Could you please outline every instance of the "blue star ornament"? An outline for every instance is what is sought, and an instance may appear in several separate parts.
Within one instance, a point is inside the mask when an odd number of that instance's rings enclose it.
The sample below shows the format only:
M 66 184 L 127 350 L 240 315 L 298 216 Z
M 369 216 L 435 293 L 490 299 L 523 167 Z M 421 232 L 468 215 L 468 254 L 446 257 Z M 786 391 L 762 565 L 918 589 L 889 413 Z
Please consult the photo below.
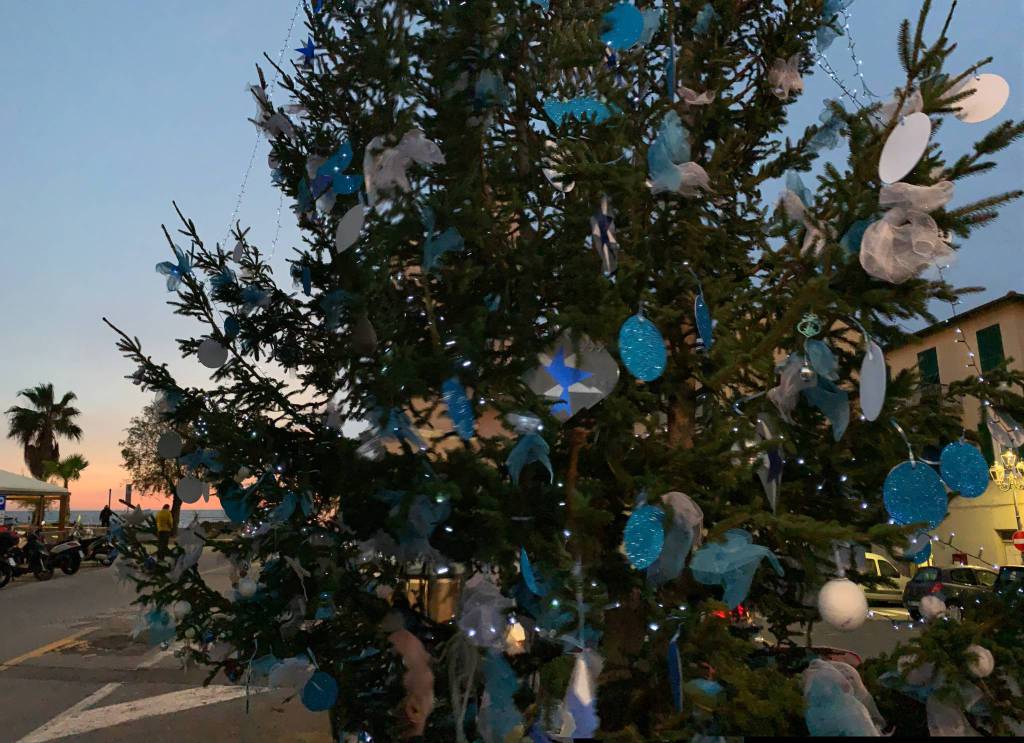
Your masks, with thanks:
M 543 366 L 544 370 L 551 376 L 560 392 L 558 394 L 559 400 L 552 405 L 552 413 L 562 412 L 571 414 L 571 407 L 569 397 L 570 387 L 592 376 L 592 374 L 581 369 L 567 365 L 565 359 L 565 349 L 560 347 L 552 358 L 549 364 Z
M 310 35 L 306 43 L 302 46 L 293 50 L 300 53 L 303 58 L 303 64 L 307 66 L 312 66 L 316 53 L 316 47 Z

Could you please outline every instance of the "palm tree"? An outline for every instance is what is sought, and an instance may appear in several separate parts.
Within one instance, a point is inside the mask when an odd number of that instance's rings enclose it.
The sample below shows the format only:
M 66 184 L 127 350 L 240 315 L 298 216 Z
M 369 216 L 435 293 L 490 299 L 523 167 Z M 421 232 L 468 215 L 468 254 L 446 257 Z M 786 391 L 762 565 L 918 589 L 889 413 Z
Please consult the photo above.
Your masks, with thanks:
M 27 398 L 32 407 L 11 406 L 6 412 L 9 419 L 8 438 L 17 439 L 23 447 L 25 462 L 31 474 L 39 480 L 45 476 L 44 461 L 59 461 L 58 435 L 79 441 L 83 431 L 74 421 L 81 412 L 70 404 L 78 397 L 72 392 L 67 392 L 56 402 L 52 383 L 47 383 L 19 391 L 18 396 Z
M 69 482 L 79 479 L 83 470 L 90 464 L 81 454 L 72 454 L 58 461 L 52 460 L 46 460 L 43 464 L 43 474 L 46 479 L 61 480 L 63 488 L 67 490 Z M 45 509 L 45 498 L 42 498 L 37 509 L 37 522 L 41 522 Z M 61 500 L 62 512 L 59 518 L 59 523 L 63 524 L 68 516 L 65 512 L 65 499 Z
M 62 480 L 62 486 L 67 490 L 69 482 L 79 479 L 82 471 L 90 464 L 81 454 L 72 454 L 58 461 L 48 460 L 43 463 L 44 477 L 48 479 Z

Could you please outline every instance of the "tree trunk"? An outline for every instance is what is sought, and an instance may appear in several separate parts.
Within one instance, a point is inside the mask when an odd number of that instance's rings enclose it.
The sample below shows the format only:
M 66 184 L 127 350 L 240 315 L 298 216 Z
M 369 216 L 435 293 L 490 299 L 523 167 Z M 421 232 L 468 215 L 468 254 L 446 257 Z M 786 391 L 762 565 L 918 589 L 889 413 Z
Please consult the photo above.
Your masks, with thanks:
M 181 506 L 182 504 L 181 500 L 176 495 L 172 495 L 172 503 L 171 512 L 173 521 L 172 534 L 177 535 L 179 526 Z
M 671 446 L 688 449 L 693 448 L 694 442 L 695 415 L 696 409 L 696 392 L 688 385 L 684 385 L 680 390 L 677 396 L 671 401 L 668 413 L 668 438 Z

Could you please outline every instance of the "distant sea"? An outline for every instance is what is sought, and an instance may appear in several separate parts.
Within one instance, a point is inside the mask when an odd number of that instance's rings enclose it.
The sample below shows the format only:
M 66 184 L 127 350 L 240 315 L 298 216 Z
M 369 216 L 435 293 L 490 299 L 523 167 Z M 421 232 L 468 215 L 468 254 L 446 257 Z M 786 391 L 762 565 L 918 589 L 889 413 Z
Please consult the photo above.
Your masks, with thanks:
M 224 521 L 228 519 L 222 509 L 182 509 L 181 518 L 184 523 L 190 522 L 194 514 L 198 514 L 200 521 Z M 31 521 L 33 510 L 7 510 L 0 512 L 0 523 L 27 523 Z M 71 510 L 70 520 L 72 524 L 80 515 L 83 525 L 98 525 L 100 510 Z M 45 521 L 49 524 L 55 524 L 58 520 L 60 513 L 56 510 L 50 510 L 46 512 Z M 115 514 L 124 513 L 123 509 L 114 509 Z M 158 510 L 152 507 L 142 506 L 148 510 Z

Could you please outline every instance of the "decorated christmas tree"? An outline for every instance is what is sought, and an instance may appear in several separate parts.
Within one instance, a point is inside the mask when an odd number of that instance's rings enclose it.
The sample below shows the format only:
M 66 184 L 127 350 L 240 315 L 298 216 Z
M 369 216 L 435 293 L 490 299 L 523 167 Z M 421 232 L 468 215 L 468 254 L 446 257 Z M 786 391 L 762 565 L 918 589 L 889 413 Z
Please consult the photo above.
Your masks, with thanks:
M 213 370 L 209 386 L 184 388 L 127 333 L 119 341 L 143 389 L 156 391 L 167 428 L 158 450 L 185 468 L 176 493 L 186 504 L 214 494 L 239 529 L 215 541 L 196 524 L 183 529 L 169 559 L 152 558 L 140 537 L 153 528 L 141 513 L 118 532 L 122 570 L 137 584 L 150 639 L 183 641 L 183 654 L 238 683 L 295 688 L 308 708 L 327 711 L 339 740 L 681 740 L 696 735 L 874 734 L 926 728 L 926 719 L 950 719 L 995 733 L 1020 732 L 1021 619 L 998 602 L 943 622 L 938 608 L 916 647 L 869 668 L 867 690 L 854 668 L 809 647 L 808 627 L 820 621 L 851 630 L 865 621 L 863 551 L 874 546 L 920 561 L 950 499 L 984 489 L 988 468 L 977 448 L 961 440 L 958 400 L 982 399 L 1002 426 L 1020 405 L 1021 377 L 1002 368 L 943 387 L 924 385 L 914 372 L 887 373 L 884 349 L 905 339 L 899 321 L 934 320 L 929 307 L 958 295 L 937 273 L 962 241 L 1019 191 L 959 205 L 956 182 L 994 167 L 990 157 L 1024 133 L 1022 124 L 1005 122 L 980 137 L 972 153 L 951 161 L 942 152 L 940 125 L 963 126 L 994 115 L 1005 100 L 998 77 L 943 67 L 953 47 L 948 17 L 934 41 L 923 37 L 924 16 L 900 29 L 894 51 L 907 76 L 889 103 L 831 102 L 795 142 L 780 133 L 822 49 L 843 32 L 844 0 L 599 3 L 576 0 L 495 0 L 484 2 L 325 0 L 307 8 L 309 38 L 294 66 L 275 70 L 291 104 L 275 106 L 260 72 L 255 122 L 272 142 L 271 176 L 293 203 L 303 235 L 284 282 L 240 225 L 227 245 L 207 243 L 184 214 L 163 273 L 177 313 L 197 320 L 196 336 L 179 341 L 182 355 Z M 206 546 L 245 572 L 229 596 L 211 589 L 194 567 Z M 848 160 L 809 171 L 844 138 Z M 752 612 L 767 632 L 757 641 L 734 620 Z M 453 590 L 452 613 L 416 587 Z M 942 472 L 921 454 L 942 444 Z

